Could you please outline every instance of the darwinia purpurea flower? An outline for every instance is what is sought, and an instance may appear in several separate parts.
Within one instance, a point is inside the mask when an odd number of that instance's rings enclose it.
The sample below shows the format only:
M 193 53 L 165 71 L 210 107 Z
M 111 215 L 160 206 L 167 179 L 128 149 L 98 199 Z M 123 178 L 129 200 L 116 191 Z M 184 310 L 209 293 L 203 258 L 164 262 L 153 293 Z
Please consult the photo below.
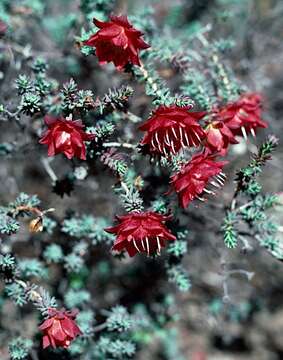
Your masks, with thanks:
M 202 201 L 206 200 L 202 197 L 203 193 L 214 194 L 214 192 L 205 188 L 209 183 L 219 188 L 224 182 L 225 176 L 222 172 L 222 168 L 228 161 L 216 161 L 214 156 L 209 155 L 209 154 L 205 152 L 200 154 L 195 154 L 189 162 L 183 166 L 179 172 L 172 176 L 171 181 L 172 186 L 178 195 L 180 205 L 185 208 L 196 198 Z
M 222 120 L 231 131 L 235 135 L 243 135 L 246 139 L 249 132 L 254 136 L 258 127 L 265 128 L 268 126 L 266 122 L 262 120 L 262 96 L 257 93 L 244 93 L 238 100 L 225 106 L 221 108 L 217 111 L 216 115 L 219 120 Z
M 162 247 L 164 247 L 167 240 L 176 240 L 176 238 L 164 224 L 166 221 L 170 219 L 170 216 L 166 216 L 150 211 L 145 212 L 133 212 L 123 216 L 118 216 L 116 217 L 119 222 L 116 226 L 105 229 L 108 232 L 116 235 L 116 239 L 113 246 L 113 250 L 119 251 L 126 250 L 131 257 L 140 252 L 145 253 L 148 255 L 160 253 Z
M 38 327 L 43 333 L 43 348 L 51 346 L 54 348 L 59 347 L 68 348 L 71 343 L 77 336 L 82 334 L 81 330 L 80 330 L 75 321 L 77 310 L 67 311 L 64 309 L 58 310 L 51 307 L 48 312 L 48 318 Z
M 168 154 L 176 154 L 181 149 L 187 147 L 198 147 L 205 136 L 205 132 L 199 124 L 198 121 L 203 118 L 206 114 L 205 112 L 197 112 L 189 111 L 192 106 L 181 107 L 176 105 L 166 106 L 162 105 L 157 108 L 146 122 L 138 128 L 146 133 L 140 144 L 149 147 L 149 152 L 154 155 L 159 154 L 164 156 L 168 156 Z
M 112 61 L 118 70 L 122 70 L 128 63 L 140 66 L 139 51 L 150 47 L 142 38 L 143 34 L 142 32 L 134 28 L 132 24 L 128 21 L 127 16 L 122 15 L 120 16 L 110 15 L 110 21 L 106 22 L 100 21 L 94 18 L 93 21 L 96 26 L 100 29 L 86 41 L 85 40 L 84 45 L 95 47 L 97 56 L 100 64 L 104 64 Z
M 74 157 L 77 157 L 83 160 L 86 160 L 86 150 L 85 141 L 90 141 L 94 139 L 95 135 L 91 134 L 84 133 L 84 126 L 81 120 L 68 120 L 62 117 L 45 116 L 44 120 L 48 128 L 43 134 L 39 142 L 41 144 L 48 144 L 48 156 L 53 156 L 59 153 L 64 153 L 67 158 L 70 159 Z

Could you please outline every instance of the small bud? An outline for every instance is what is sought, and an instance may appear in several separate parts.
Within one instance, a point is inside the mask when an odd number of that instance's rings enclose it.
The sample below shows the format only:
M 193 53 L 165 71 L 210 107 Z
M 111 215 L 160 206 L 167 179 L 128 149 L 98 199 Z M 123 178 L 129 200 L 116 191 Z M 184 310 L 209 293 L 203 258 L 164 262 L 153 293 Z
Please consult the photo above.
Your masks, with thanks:
M 29 227 L 29 231 L 32 233 L 41 232 L 43 231 L 43 221 L 42 216 L 41 218 L 40 216 L 30 221 Z

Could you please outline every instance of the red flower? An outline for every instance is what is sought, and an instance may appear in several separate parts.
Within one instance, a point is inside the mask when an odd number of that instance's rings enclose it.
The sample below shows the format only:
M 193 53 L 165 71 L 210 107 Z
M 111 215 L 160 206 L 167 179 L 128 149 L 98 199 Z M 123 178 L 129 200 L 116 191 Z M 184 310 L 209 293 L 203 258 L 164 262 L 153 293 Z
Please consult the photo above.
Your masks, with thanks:
M 219 155 L 226 156 L 229 144 L 236 144 L 238 143 L 229 127 L 224 123 L 226 122 L 219 120 L 209 122 L 205 130 L 206 132 L 206 141 L 205 145 L 207 150 L 211 153 L 219 153 Z
M 241 96 L 239 100 L 219 110 L 218 114 L 218 118 L 226 123 L 234 135 L 242 135 L 246 138 L 250 132 L 255 137 L 255 130 L 259 127 L 266 128 L 268 124 L 261 119 L 262 111 L 262 96 L 257 93 L 246 93 Z
M 214 157 L 206 153 L 201 153 L 193 156 L 191 161 L 184 165 L 180 171 L 172 177 L 171 183 L 178 195 L 180 203 L 183 208 L 186 208 L 192 200 L 196 198 L 202 201 L 206 200 L 201 197 L 202 193 L 214 194 L 214 192 L 205 188 L 209 182 L 216 187 L 221 187 L 217 184 L 223 185 L 224 180 L 225 176 L 222 172 L 222 168 L 228 162 L 224 161 L 220 162 L 216 162 Z M 214 176 L 217 182 L 213 181 Z
M 160 253 L 161 247 L 165 247 L 165 241 L 170 240 L 176 240 L 175 236 L 168 230 L 163 223 L 171 217 L 165 216 L 154 212 L 148 211 L 149 212 L 133 213 L 122 216 L 116 216 L 120 223 L 113 227 L 105 229 L 106 231 L 118 235 L 114 243 L 113 250 L 122 251 L 124 248 L 132 258 L 136 253 L 141 252 L 148 253 L 146 254 Z
M 48 128 L 42 136 L 39 142 L 41 144 L 48 144 L 48 156 L 53 156 L 59 153 L 64 153 L 69 160 L 75 156 L 83 160 L 87 159 L 86 158 L 86 149 L 84 141 L 90 141 L 96 136 L 92 134 L 88 134 L 83 131 L 84 126 L 80 120 L 67 120 L 61 117 L 59 118 L 55 118 L 50 116 L 46 116 L 44 120 Z
M 207 113 L 203 112 L 188 112 L 188 110 L 192 108 L 190 106 L 184 107 L 180 107 L 176 105 L 169 106 L 161 106 L 156 109 L 151 116 L 139 129 L 146 132 L 141 144 L 149 146 L 150 153 L 158 153 L 165 156 L 171 153 L 175 154 L 182 148 L 186 147 L 199 146 L 202 140 L 205 136 L 205 133 L 198 122 Z
M 129 63 L 140 66 L 139 54 L 138 54 L 141 49 L 146 49 L 150 47 L 147 43 L 145 43 L 141 37 L 143 33 L 132 26 L 129 22 L 126 16 L 118 16 L 110 15 L 110 22 L 103 22 L 94 18 L 93 21 L 96 26 L 101 29 L 97 33 L 91 36 L 84 44 L 96 48 L 96 54 L 99 60 L 100 64 L 104 64 L 108 62 L 113 62 L 116 67 L 120 70 L 123 68 Z
M 38 328 L 43 331 L 43 349 L 51 345 L 54 348 L 58 347 L 62 347 L 67 348 L 70 344 L 76 337 L 82 333 L 74 320 L 75 320 L 77 313 L 75 310 L 69 311 L 65 311 L 65 309 L 59 310 L 52 308 L 50 308 L 48 312 L 48 317 Z

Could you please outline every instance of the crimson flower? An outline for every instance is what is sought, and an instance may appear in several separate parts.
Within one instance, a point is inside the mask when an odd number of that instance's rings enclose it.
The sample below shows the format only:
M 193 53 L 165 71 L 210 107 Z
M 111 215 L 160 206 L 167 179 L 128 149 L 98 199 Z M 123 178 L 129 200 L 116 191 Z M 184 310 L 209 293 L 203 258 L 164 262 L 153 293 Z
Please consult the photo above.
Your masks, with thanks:
M 140 66 L 139 51 L 151 47 L 140 37 L 144 34 L 132 26 L 129 22 L 126 16 L 118 16 L 110 15 L 110 21 L 104 22 L 98 20 L 94 18 L 93 22 L 100 30 L 90 37 L 84 44 L 96 48 L 96 53 L 100 64 L 104 64 L 108 62 L 113 62 L 116 67 L 120 70 L 123 68 L 129 63 Z
M 119 222 L 116 226 L 105 229 L 105 231 L 118 235 L 113 246 L 113 250 L 122 251 L 124 248 L 132 258 L 135 255 L 139 252 L 143 252 L 149 255 L 157 252 L 159 254 L 162 246 L 164 248 L 166 240 L 176 240 L 175 236 L 170 232 L 163 223 L 171 217 L 166 216 L 150 211 L 139 213 L 135 212 L 122 216 L 118 216 L 116 217 Z
M 234 135 L 242 135 L 247 139 L 247 134 L 251 133 L 255 137 L 255 132 L 258 127 L 265 128 L 269 125 L 261 119 L 262 111 L 262 96 L 257 93 L 246 93 L 241 96 L 240 99 L 233 103 L 229 104 L 218 111 L 218 118 L 223 121 L 230 129 Z
M 78 312 L 74 310 L 70 311 L 65 311 L 65 309 L 58 310 L 51 307 L 48 312 L 48 317 L 39 327 L 40 330 L 43 331 L 43 347 L 44 349 L 50 345 L 54 348 L 58 347 L 62 347 L 67 348 L 70 344 L 77 336 L 83 334 L 79 328 L 74 320 L 75 320 L 77 313 Z
M 151 116 L 139 129 L 146 132 L 141 144 L 148 146 L 151 153 L 156 154 L 167 155 L 171 153 L 176 154 L 181 148 L 194 146 L 197 147 L 205 136 L 205 132 L 197 122 L 207 114 L 204 112 L 187 112 L 192 106 L 180 107 L 176 105 L 166 106 L 162 105 L 155 110 Z
M 64 153 L 69 160 L 75 156 L 83 160 L 87 159 L 86 158 L 86 149 L 84 141 L 90 141 L 96 136 L 92 134 L 88 134 L 83 131 L 84 126 L 80 120 L 76 120 L 74 121 L 65 119 L 61 117 L 57 118 L 49 116 L 45 116 L 45 124 L 49 127 L 43 134 L 39 142 L 41 144 L 48 144 L 48 156 L 53 156 L 59 153 Z
M 226 156 L 229 144 L 236 144 L 238 143 L 229 127 L 227 126 L 225 122 L 220 120 L 216 120 L 211 122 L 207 124 L 207 126 L 205 130 L 206 134 L 206 141 L 205 145 L 207 150 L 211 153 L 219 153 L 219 155 Z
M 179 197 L 180 204 L 184 209 L 188 206 L 190 202 L 196 198 L 202 201 L 206 200 L 202 197 L 200 197 L 203 193 L 214 194 L 214 192 L 205 188 L 209 182 L 216 187 L 220 187 L 219 184 L 223 186 L 225 176 L 222 172 L 222 168 L 228 161 L 222 161 L 216 162 L 214 157 L 207 153 L 195 154 L 190 161 L 182 167 L 180 171 L 171 178 L 172 185 Z

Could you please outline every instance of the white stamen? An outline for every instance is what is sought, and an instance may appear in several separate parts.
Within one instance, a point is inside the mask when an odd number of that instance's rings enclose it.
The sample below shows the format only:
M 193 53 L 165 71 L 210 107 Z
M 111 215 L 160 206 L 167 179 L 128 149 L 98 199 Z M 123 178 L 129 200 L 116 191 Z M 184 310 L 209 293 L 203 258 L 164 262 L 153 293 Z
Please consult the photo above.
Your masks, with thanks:
M 173 126 L 172 128 L 172 132 L 176 139 L 178 140 L 178 138 L 175 130 Z
M 182 127 L 179 127 L 180 138 L 181 144 L 185 147 L 184 143 L 183 142 L 183 134 Z
M 175 153 L 176 155 L 176 151 L 175 150 L 173 141 L 171 141 L 171 147 L 174 155 Z
M 205 188 L 203 190 L 205 193 L 214 195 L 216 194 L 212 191 Z
M 187 144 L 187 146 L 191 146 L 189 141 L 188 136 L 186 132 L 184 132 L 185 137 Z
M 221 188 L 218 184 L 213 181 L 211 181 L 210 184 L 211 184 L 217 188 Z
M 196 198 L 201 201 L 204 202 L 205 200 L 206 199 L 199 197 L 197 194 Z
M 253 137 L 256 138 L 256 136 L 255 131 L 252 127 L 251 130 L 250 130 Z
M 146 241 L 147 253 L 149 257 L 149 252 L 150 250 L 149 245 L 149 241 L 148 237 L 146 237 Z
M 247 141 L 247 134 L 245 129 L 243 125 L 241 128 L 244 139 Z
M 197 138 L 199 142 L 200 144 L 201 142 L 201 140 L 197 132 L 194 132 L 194 134 Z
M 141 242 L 143 250 L 145 250 L 145 246 L 143 240 L 141 240 Z
M 157 239 L 158 251 L 159 255 L 160 254 L 161 248 L 160 240 L 158 236 L 157 235 Z
M 167 144 L 169 147 L 170 145 L 170 140 L 169 135 L 167 130 L 164 141 L 166 145 Z
M 138 252 L 140 252 L 140 250 L 137 245 L 135 240 L 133 240 L 134 245 Z

